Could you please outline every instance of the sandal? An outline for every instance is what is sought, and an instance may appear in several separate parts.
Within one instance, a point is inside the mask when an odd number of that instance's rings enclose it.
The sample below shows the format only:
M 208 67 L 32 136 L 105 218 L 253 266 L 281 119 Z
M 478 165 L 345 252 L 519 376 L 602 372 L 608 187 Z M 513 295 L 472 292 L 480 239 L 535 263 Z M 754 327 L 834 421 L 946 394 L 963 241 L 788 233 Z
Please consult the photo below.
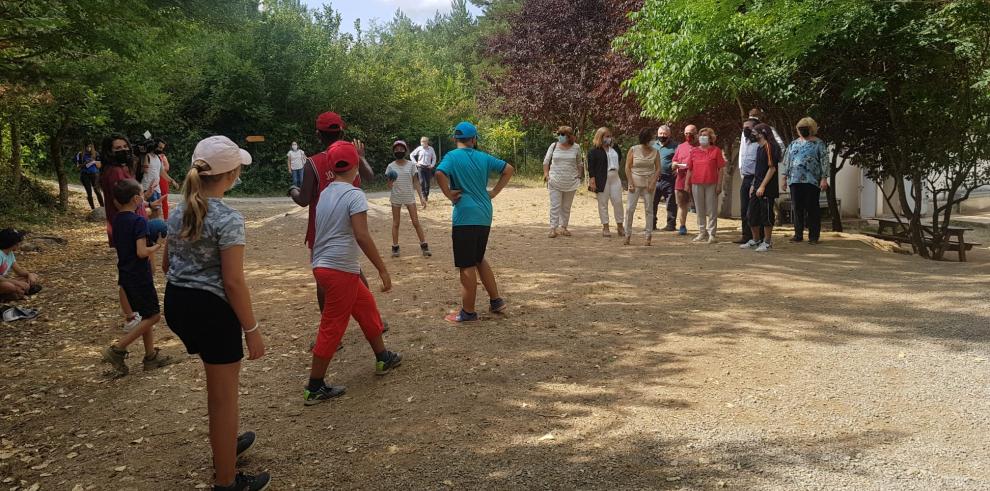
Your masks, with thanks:
M 554 238 L 558 237 L 558 234 L 556 229 L 551 229 L 550 233 L 548 235 L 549 238 Z
M 567 237 L 569 237 L 573 235 L 565 228 L 563 228 L 560 233 L 564 236 Z

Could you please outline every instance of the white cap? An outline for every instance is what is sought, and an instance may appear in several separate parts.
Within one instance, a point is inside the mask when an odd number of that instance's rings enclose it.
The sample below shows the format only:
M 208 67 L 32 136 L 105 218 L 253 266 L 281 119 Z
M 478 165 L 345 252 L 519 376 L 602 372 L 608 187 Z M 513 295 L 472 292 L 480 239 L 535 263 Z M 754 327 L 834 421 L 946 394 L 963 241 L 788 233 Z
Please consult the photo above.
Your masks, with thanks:
M 192 164 L 201 161 L 209 165 L 209 170 L 200 171 L 200 175 L 218 175 L 232 171 L 243 165 L 251 165 L 252 157 L 247 151 L 240 148 L 231 140 L 224 136 L 212 136 L 200 141 L 195 148 L 192 157 Z

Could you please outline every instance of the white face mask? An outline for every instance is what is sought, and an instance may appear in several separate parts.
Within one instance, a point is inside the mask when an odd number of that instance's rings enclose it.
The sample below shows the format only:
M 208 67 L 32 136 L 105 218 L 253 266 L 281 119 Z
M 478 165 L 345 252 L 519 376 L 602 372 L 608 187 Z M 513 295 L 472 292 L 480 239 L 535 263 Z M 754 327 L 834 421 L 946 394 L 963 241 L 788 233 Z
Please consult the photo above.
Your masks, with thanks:
M 559 135 L 558 138 L 558 143 L 563 144 L 567 143 L 567 136 L 563 135 Z
M 293 151 L 297 151 L 298 149 L 298 145 L 292 145 L 291 147 Z
M 710 136 L 707 135 L 703 135 L 699 137 L 699 142 L 701 145 L 706 146 L 710 144 Z

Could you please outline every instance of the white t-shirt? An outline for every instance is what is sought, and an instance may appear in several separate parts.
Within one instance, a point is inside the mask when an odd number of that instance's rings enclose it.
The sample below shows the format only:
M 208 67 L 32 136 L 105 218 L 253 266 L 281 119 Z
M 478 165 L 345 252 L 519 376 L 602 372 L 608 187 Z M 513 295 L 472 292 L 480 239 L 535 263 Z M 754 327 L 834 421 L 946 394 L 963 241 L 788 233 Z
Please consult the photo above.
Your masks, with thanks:
M 141 182 L 142 188 L 146 191 L 151 190 L 156 192 L 160 192 L 160 175 L 162 171 L 162 161 L 157 155 L 151 154 L 150 156 L 148 169 L 144 174 Z
M 303 169 L 306 160 L 306 156 L 305 152 L 301 149 L 293 151 L 291 149 L 287 154 L 290 164 L 290 170 L 298 170 Z
M 361 273 L 359 261 L 360 249 L 355 239 L 351 222 L 351 216 L 368 211 L 368 203 L 364 192 L 350 184 L 336 181 L 330 184 L 320 195 L 316 211 L 315 237 L 312 252 L 312 268 L 327 268 L 355 274 Z
M 608 168 L 606 169 L 609 171 L 619 171 L 619 156 L 616 150 L 610 147 L 607 151 Z
M 579 171 L 578 169 L 581 164 L 581 147 L 576 143 L 565 149 L 561 144 L 553 144 L 549 147 L 544 160 L 544 165 L 550 164 L 549 177 L 549 187 L 555 190 L 564 192 L 575 191 L 580 187 Z
M 390 199 L 391 204 L 396 205 L 401 205 L 416 204 L 416 194 L 414 189 L 413 180 L 416 170 L 416 165 L 408 161 L 401 165 L 394 161 L 387 166 L 386 173 L 390 171 L 395 171 L 398 176 L 397 180 L 393 183 L 391 190 Z

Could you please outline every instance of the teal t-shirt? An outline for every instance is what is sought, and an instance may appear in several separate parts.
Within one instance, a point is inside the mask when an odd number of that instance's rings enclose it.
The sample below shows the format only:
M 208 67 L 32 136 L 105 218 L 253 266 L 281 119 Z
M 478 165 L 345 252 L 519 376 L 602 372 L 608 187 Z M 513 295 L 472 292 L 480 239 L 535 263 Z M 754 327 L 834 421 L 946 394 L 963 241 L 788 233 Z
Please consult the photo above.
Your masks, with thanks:
M 492 204 L 487 188 L 489 175 L 493 173 L 500 174 L 505 170 L 506 162 L 488 154 L 474 149 L 463 148 L 454 150 L 446 154 L 437 169 L 449 178 L 451 190 L 458 190 L 462 192 L 460 200 L 454 204 L 452 220 L 454 226 L 491 226 L 493 214 Z

